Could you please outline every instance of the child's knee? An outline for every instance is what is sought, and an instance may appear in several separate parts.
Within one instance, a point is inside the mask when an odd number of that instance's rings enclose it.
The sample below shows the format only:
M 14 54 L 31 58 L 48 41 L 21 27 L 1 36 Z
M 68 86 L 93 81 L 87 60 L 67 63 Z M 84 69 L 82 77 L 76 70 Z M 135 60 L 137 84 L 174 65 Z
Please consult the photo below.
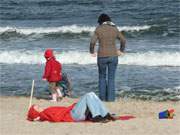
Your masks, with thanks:
M 90 92 L 86 94 L 90 97 L 96 97 L 96 94 L 94 92 Z

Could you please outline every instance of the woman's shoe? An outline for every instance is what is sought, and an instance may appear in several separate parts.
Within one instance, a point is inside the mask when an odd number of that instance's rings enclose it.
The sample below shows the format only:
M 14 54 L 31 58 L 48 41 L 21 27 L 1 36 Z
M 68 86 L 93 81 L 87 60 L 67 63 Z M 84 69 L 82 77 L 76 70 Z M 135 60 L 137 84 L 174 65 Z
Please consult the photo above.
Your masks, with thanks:
M 109 113 L 103 118 L 113 121 L 117 120 L 115 119 L 117 118 Z
M 96 116 L 90 120 L 94 122 L 106 123 L 110 121 L 111 120 L 106 119 L 106 118 L 99 115 L 97 116 Z

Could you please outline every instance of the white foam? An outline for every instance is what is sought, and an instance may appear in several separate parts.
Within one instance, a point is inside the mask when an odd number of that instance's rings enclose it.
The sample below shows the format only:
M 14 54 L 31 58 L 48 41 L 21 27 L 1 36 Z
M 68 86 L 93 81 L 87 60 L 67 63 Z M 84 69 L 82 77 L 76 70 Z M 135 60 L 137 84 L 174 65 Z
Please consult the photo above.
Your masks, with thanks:
M 21 34 L 27 35 L 34 34 L 41 34 L 58 33 L 74 33 L 76 34 L 84 32 L 92 33 L 95 29 L 95 26 L 82 26 L 74 25 L 70 25 L 68 26 L 52 27 L 7 27 L 9 26 L 5 27 L 0 27 L 0 34 L 7 32 L 15 32 Z M 145 30 L 150 28 L 150 26 L 145 25 L 143 26 L 125 26 L 119 27 L 117 28 L 121 31 L 136 31 Z
M 176 98 L 180 99 L 180 95 L 177 95 Z
M 0 63 L 15 64 L 15 63 L 20 64 L 20 63 L 27 64 L 40 64 L 45 63 L 45 60 L 43 56 L 43 52 L 39 52 L 25 51 L 7 51 L 5 52 L 0 52 Z M 61 63 L 68 64 L 74 64 L 72 63 L 81 64 L 90 64 L 95 63 L 96 60 L 89 55 L 88 53 L 84 52 L 63 52 L 59 54 L 58 52 L 55 52 L 56 57 Z
M 135 31 L 147 30 L 151 28 L 151 26 L 145 25 L 143 26 L 127 26 L 119 27 L 117 28 L 121 31 L 132 31 L 130 32 Z
M 149 51 L 151 52 L 139 53 L 132 53 L 125 55 L 124 56 L 120 58 L 120 62 L 121 64 L 136 65 L 154 66 L 180 66 L 180 52 L 157 52 Z
M 180 86 L 176 86 L 175 89 L 180 91 Z
M 180 66 L 180 52 L 147 52 L 143 53 L 128 53 L 123 56 L 119 57 L 119 64 L 131 65 L 135 65 L 154 66 Z M 44 63 L 45 61 L 45 59 L 43 57 L 43 52 L 27 51 L 0 51 L 0 63 L 14 64 L 15 63 L 34 64 Z M 96 64 L 96 61 L 97 63 L 96 57 L 91 57 L 91 56 L 88 52 L 70 51 L 68 52 L 60 52 L 62 53 L 55 52 L 56 58 L 64 64 L 75 64 L 73 63 L 80 64 Z

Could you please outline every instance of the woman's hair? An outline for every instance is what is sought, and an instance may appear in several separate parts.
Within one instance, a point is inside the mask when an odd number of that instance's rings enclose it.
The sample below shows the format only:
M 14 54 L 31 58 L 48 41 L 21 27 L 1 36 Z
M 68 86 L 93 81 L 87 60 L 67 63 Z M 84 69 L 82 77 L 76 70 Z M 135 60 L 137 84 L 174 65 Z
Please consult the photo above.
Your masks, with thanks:
M 106 14 L 101 14 L 98 19 L 98 22 L 100 25 L 107 21 L 111 21 L 111 18 Z

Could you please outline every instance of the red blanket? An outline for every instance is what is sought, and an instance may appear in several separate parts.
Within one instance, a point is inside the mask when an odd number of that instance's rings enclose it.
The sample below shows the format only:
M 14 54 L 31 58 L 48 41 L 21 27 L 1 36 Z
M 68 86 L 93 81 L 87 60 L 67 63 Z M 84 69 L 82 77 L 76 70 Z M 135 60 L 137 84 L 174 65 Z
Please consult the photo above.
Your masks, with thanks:
M 127 120 L 135 118 L 134 116 L 120 116 L 116 119 L 119 120 Z

